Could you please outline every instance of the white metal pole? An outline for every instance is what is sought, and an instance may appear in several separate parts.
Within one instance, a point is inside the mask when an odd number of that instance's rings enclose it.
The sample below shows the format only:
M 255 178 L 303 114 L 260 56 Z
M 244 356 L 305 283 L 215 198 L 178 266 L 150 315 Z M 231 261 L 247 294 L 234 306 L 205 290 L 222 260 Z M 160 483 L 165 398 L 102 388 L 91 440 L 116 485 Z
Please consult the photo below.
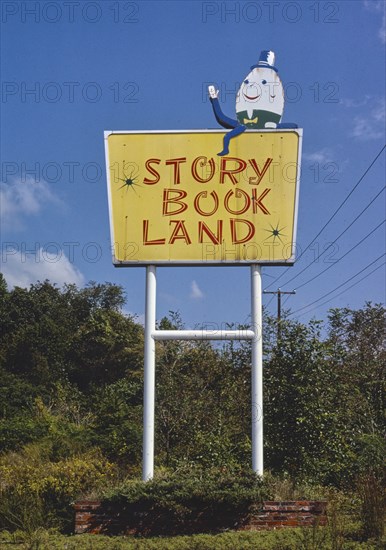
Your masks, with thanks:
M 147 266 L 146 271 L 146 291 L 145 314 L 145 331 L 144 354 L 144 388 L 143 423 L 143 464 L 142 477 L 143 481 L 149 480 L 153 477 L 154 471 L 154 419 L 155 397 L 155 341 L 151 335 L 155 331 L 156 319 L 156 266 Z
M 251 311 L 253 329 L 255 333 L 255 337 L 252 341 L 252 399 L 252 469 L 259 475 L 263 475 L 263 364 L 262 359 L 263 355 L 262 340 L 262 294 L 261 269 L 259 265 L 251 265 L 251 300 L 252 304 Z
M 256 337 L 252 330 L 202 330 L 156 330 L 152 335 L 155 340 L 252 340 Z

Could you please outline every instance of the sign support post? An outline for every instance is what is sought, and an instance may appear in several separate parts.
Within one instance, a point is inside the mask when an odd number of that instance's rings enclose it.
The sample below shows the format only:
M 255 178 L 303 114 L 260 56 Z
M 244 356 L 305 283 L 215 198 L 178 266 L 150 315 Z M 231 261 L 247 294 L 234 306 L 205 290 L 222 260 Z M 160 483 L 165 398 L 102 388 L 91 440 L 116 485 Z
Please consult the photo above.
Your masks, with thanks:
M 261 269 L 259 265 L 255 264 L 251 266 L 251 307 L 252 325 L 255 333 L 255 337 L 252 341 L 251 375 L 252 379 L 252 394 L 251 398 L 252 406 L 252 469 L 259 475 L 263 475 L 263 371 L 262 324 L 262 294 Z
M 146 271 L 145 331 L 144 384 L 143 442 L 143 461 L 142 478 L 144 482 L 153 478 L 154 472 L 154 438 L 155 398 L 155 340 L 252 340 L 251 376 L 252 380 L 251 412 L 252 426 L 252 469 L 259 475 L 263 475 L 263 397 L 262 342 L 262 295 L 261 266 L 254 263 L 251 267 L 251 312 L 252 330 L 156 330 L 156 267 L 152 265 L 147 266 Z
M 146 267 L 146 292 L 145 315 L 145 331 L 144 354 L 144 387 L 143 432 L 143 469 L 142 478 L 145 482 L 153 477 L 154 469 L 154 421 L 155 399 L 155 341 L 152 336 L 156 327 L 156 267 L 152 265 Z

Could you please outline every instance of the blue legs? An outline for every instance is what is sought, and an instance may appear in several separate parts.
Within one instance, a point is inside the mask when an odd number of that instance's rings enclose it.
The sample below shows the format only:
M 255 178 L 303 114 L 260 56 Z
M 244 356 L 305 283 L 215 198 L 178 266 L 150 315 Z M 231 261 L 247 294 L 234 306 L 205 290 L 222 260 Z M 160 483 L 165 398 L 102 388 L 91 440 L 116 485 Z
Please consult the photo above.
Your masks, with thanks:
M 238 125 L 225 135 L 223 141 L 223 149 L 219 154 L 218 152 L 218 156 L 224 156 L 228 154 L 229 152 L 229 143 L 231 139 L 239 135 L 245 131 L 246 130 L 246 126 L 242 125 Z

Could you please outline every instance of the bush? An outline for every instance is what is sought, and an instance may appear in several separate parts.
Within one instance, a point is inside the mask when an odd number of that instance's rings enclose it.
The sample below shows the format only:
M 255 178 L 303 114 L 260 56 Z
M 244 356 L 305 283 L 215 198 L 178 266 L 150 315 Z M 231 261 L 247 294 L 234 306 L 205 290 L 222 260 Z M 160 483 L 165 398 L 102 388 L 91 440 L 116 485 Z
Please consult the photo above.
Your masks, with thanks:
M 215 469 L 210 471 L 194 470 L 160 474 L 147 483 L 137 480 L 127 481 L 102 496 L 104 506 L 119 510 L 121 515 L 124 514 L 130 524 L 130 518 L 135 523 L 134 515 L 137 514 L 137 519 L 144 515 L 145 519 L 139 529 L 141 534 L 161 534 L 190 533 L 206 531 L 216 531 L 226 528 L 234 528 L 246 520 L 251 505 L 261 502 L 268 494 L 262 481 L 253 471 L 232 471 Z
M 89 452 L 84 454 L 55 462 L 50 462 L 41 458 L 41 449 L 35 444 L 26 447 L 23 452 L 18 454 L 10 453 L 0 458 L 0 529 L 21 529 L 30 532 L 41 527 L 55 527 L 67 530 L 72 530 L 73 514 L 71 502 L 86 492 L 98 489 L 115 475 L 113 466 L 102 457 L 98 451 Z

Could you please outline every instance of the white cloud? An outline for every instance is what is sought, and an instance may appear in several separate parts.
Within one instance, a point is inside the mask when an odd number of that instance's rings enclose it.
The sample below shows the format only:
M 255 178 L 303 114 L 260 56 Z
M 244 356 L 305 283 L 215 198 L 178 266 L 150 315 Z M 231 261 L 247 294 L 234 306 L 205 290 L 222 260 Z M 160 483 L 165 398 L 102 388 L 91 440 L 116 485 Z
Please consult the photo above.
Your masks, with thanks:
M 366 141 L 376 139 L 382 139 L 385 135 L 385 105 L 384 100 L 375 100 L 374 105 L 367 117 L 359 116 L 354 117 L 354 122 L 352 130 L 350 134 L 353 137 L 362 141 Z
M 385 44 L 386 42 L 386 13 L 385 4 L 384 0 L 363 0 L 363 4 L 366 9 L 371 12 L 376 13 L 383 13 L 382 17 L 381 26 L 378 32 L 378 35 L 382 43 Z
M 337 159 L 337 152 L 326 147 L 312 152 L 306 152 L 302 154 L 303 162 L 303 170 L 307 169 L 312 171 L 314 183 L 318 183 L 322 181 L 326 183 L 336 183 L 339 181 L 340 175 L 346 168 L 349 160 L 341 158 Z
M 379 30 L 378 35 L 381 40 L 381 41 L 384 45 L 386 42 L 386 16 L 385 11 L 383 14 L 381 27 Z
M 327 148 L 323 148 L 318 151 L 317 151 L 310 153 L 303 153 L 303 158 L 305 161 L 316 162 L 321 164 L 323 163 L 324 164 L 328 162 L 332 162 L 333 154 L 331 150 Z
M 342 99 L 340 103 L 344 107 L 349 109 L 354 108 L 361 114 L 352 117 L 353 124 L 350 132 L 350 136 L 362 141 L 366 141 L 376 139 L 380 139 L 384 137 L 385 119 L 385 102 L 384 98 L 379 98 L 370 95 L 366 95 L 361 99 L 357 100 L 348 98 Z M 368 109 L 363 109 L 366 105 Z M 368 112 L 366 117 L 364 113 Z
M 202 299 L 204 296 L 204 294 L 199 287 L 196 281 L 194 279 L 191 284 L 191 289 L 190 298 L 195 299 Z
M 38 214 L 46 204 L 53 203 L 60 204 L 59 200 L 52 192 L 48 184 L 44 181 L 36 181 L 31 176 L 27 176 L 24 181 L 14 179 L 9 183 L 0 183 L 0 211 L 3 227 L 9 229 L 21 229 L 23 226 L 23 220 L 25 216 L 32 216 Z
M 364 7 L 370 11 L 376 12 L 378 11 L 382 11 L 382 7 L 384 3 L 384 0 L 363 0 L 363 3 Z
M 348 108 L 355 108 L 362 107 L 366 105 L 372 100 L 372 96 L 367 94 L 361 99 L 357 100 L 349 98 L 343 98 L 340 100 L 340 104 L 345 107 Z
M 13 287 L 17 286 L 26 288 L 38 281 L 43 281 L 47 279 L 52 283 L 55 283 L 61 286 L 65 283 L 73 283 L 81 287 L 85 281 L 83 276 L 79 270 L 73 265 L 64 253 L 60 251 L 56 254 L 50 253 L 39 247 L 34 253 L 28 252 L 28 253 L 17 250 L 8 250 L 3 253 L 2 263 L 0 269 L 4 276 L 9 287 Z

